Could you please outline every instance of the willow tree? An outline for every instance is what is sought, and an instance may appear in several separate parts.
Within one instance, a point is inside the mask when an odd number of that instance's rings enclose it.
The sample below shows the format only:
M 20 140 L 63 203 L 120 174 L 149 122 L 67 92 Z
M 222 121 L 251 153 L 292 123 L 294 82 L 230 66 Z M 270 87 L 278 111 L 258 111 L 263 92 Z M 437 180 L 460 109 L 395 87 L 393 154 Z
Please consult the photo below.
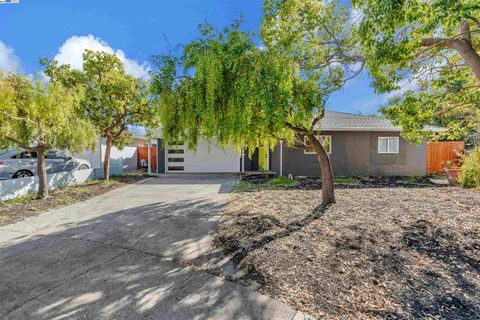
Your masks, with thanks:
M 17 147 L 37 154 L 37 172 L 39 179 L 38 196 L 45 199 L 48 195 L 48 186 L 46 174 L 45 155 L 51 148 L 67 149 L 74 152 L 79 152 L 89 148 L 95 149 L 95 131 L 92 125 L 84 119 L 79 109 L 82 94 L 81 90 L 67 88 L 57 83 L 46 83 L 42 80 L 33 80 L 28 77 L 16 74 L 2 74 L 0 70 L 0 148 Z
M 137 125 L 141 126 L 154 127 L 158 125 L 157 119 L 158 112 L 149 93 L 148 83 L 144 81 L 126 73 L 122 62 L 116 55 L 104 52 L 86 50 L 83 56 L 83 65 L 82 70 L 73 69 L 68 65 L 60 65 L 55 61 L 42 60 L 46 67 L 46 74 L 54 81 L 68 87 L 82 87 L 85 93 L 80 104 L 84 116 L 96 127 L 98 134 L 106 140 L 106 145 L 103 166 L 104 179 L 109 181 L 110 163 L 110 154 L 112 146 L 122 148 L 132 140 L 131 134 L 128 130 L 129 126 Z
M 385 113 L 403 126 L 405 137 L 417 141 L 428 134 L 422 130 L 424 124 L 436 122 L 450 129 L 447 138 L 457 138 L 465 136 L 468 132 L 480 130 L 480 111 L 478 107 L 480 103 L 480 5 L 478 0 L 468 0 L 456 1 L 434 0 L 429 1 L 417 0 L 400 1 L 396 0 L 351 0 L 358 13 L 359 34 L 366 59 L 366 64 L 374 81 L 373 85 L 377 92 L 382 93 L 409 86 L 413 89 L 403 97 L 395 99 L 390 107 L 385 109 Z
M 201 27 L 202 37 L 184 46 L 180 53 L 154 57 L 154 64 L 158 67 L 152 78 L 152 86 L 160 98 L 161 114 L 164 137 L 167 142 L 178 139 L 185 140 L 190 148 L 195 148 L 199 137 L 214 138 L 222 145 L 253 149 L 260 146 L 273 145 L 280 140 L 292 145 L 315 150 L 320 166 L 322 181 L 322 198 L 324 204 L 335 203 L 333 174 L 329 157 L 320 140 L 320 121 L 324 115 L 326 101 L 330 94 L 342 88 L 345 82 L 359 74 L 363 66 L 363 60 L 356 50 L 353 27 L 349 22 L 349 11 L 337 3 L 311 0 L 265 1 L 261 38 L 263 46 L 255 46 L 255 35 L 240 31 L 238 23 L 220 33 L 209 25 Z

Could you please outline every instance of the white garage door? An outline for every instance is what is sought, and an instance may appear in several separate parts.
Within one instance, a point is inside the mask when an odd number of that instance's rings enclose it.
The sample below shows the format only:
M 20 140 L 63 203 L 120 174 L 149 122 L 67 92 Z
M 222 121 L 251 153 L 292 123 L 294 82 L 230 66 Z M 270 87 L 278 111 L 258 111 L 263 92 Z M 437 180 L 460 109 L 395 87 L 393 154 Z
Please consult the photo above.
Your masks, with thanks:
M 230 148 L 225 149 L 221 148 L 214 143 L 208 144 L 208 142 L 201 140 L 198 144 L 197 150 L 195 152 L 187 150 L 184 145 L 171 145 L 166 148 L 166 172 L 180 172 L 199 173 L 203 172 L 206 173 L 239 172 L 240 168 L 240 156 L 237 152 Z

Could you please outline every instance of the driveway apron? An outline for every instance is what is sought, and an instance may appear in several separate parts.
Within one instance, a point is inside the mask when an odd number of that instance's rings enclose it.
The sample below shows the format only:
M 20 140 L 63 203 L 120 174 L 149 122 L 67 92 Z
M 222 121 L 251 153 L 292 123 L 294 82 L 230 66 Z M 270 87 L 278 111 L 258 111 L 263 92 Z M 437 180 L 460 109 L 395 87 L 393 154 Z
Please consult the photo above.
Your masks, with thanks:
M 0 319 L 294 319 L 302 319 L 304 315 L 247 287 L 233 283 L 189 265 L 192 260 L 200 261 L 212 251 L 212 242 L 231 188 L 235 183 L 235 177 L 227 175 L 167 175 L 147 179 L 137 184 L 124 187 L 86 201 L 58 209 L 18 223 L 0 228 Z

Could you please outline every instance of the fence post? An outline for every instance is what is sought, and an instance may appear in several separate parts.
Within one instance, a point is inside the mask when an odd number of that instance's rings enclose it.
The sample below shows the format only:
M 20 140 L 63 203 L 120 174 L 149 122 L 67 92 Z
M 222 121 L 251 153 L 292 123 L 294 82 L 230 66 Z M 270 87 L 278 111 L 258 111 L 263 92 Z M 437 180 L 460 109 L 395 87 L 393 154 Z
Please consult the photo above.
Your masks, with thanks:
M 148 173 L 150 176 L 151 172 L 151 145 L 149 140 L 148 143 L 148 160 L 147 158 L 148 166 Z

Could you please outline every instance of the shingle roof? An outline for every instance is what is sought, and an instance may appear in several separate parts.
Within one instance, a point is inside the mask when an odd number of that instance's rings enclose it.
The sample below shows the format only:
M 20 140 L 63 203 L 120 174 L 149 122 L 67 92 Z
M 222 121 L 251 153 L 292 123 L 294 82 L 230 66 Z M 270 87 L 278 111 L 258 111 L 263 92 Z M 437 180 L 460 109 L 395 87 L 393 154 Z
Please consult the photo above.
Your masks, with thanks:
M 402 131 L 401 127 L 395 126 L 392 124 L 391 120 L 381 117 L 358 115 L 349 113 L 334 111 L 325 111 L 325 115 L 316 127 L 317 130 L 330 131 L 389 131 L 398 132 Z M 445 131 L 447 129 L 435 126 L 427 125 L 423 127 L 425 131 L 429 131 L 438 132 Z

